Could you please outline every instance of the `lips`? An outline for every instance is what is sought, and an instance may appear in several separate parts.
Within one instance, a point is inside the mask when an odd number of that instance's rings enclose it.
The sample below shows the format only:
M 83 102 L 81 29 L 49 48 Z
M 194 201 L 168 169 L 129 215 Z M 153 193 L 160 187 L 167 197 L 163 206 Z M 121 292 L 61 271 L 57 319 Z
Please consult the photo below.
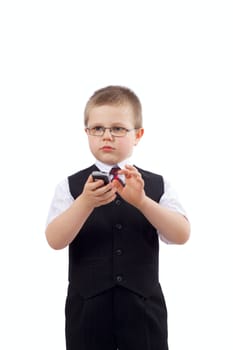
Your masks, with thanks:
M 106 146 L 108 145 L 104 146 L 100 149 L 103 151 L 107 151 L 108 152 L 114 150 L 114 148 L 110 146 Z

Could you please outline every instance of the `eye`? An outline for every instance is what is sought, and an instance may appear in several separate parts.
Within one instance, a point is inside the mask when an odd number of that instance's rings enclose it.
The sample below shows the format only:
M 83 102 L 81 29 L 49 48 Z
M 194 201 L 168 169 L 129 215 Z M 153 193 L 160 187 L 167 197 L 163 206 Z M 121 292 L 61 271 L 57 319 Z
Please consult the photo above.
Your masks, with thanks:
M 104 128 L 101 126 L 96 126 L 91 129 L 94 131 L 100 132 L 103 131 Z
M 126 129 L 124 127 L 120 127 L 116 126 L 111 128 L 114 133 L 120 133 L 125 132 Z

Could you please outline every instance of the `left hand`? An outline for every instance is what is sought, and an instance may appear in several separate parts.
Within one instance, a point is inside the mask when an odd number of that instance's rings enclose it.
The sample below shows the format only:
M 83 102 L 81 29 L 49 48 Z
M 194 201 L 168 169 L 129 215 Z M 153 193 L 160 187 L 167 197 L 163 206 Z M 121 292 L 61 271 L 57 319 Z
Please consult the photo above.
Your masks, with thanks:
M 122 174 L 125 176 L 125 186 L 122 185 L 118 180 L 114 180 L 113 183 L 114 186 L 121 197 L 132 205 L 136 207 L 139 207 L 141 202 L 142 202 L 145 197 L 144 186 L 144 180 L 143 180 L 141 175 L 136 168 L 130 165 L 126 165 L 124 169 L 119 170 L 118 173 L 119 175 Z

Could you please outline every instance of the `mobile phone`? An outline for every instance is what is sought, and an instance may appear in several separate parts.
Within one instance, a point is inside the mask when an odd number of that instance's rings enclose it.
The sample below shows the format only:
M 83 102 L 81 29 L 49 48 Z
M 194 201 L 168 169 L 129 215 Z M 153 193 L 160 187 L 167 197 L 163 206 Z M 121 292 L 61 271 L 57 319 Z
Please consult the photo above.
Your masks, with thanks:
M 96 181 L 100 179 L 104 181 L 104 185 L 107 185 L 110 181 L 110 177 L 108 173 L 106 172 L 97 171 L 93 171 L 92 174 L 92 178 L 93 176 L 94 181 Z

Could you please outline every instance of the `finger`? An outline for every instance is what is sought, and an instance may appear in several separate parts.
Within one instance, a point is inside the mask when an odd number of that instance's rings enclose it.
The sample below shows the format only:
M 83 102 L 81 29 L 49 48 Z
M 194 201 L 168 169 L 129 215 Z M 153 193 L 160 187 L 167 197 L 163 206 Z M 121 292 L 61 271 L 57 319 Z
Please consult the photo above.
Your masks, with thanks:
M 95 181 L 94 180 L 92 176 L 93 175 L 89 175 L 87 179 L 86 183 L 90 183 Z
M 110 203 L 116 198 L 116 194 L 112 195 L 112 196 L 107 198 L 106 200 L 106 198 L 104 199 L 99 200 L 97 205 L 96 206 L 106 205 L 106 204 Z
M 103 186 L 103 180 L 94 180 L 93 176 L 92 175 L 88 175 L 90 176 L 87 179 L 86 184 L 88 184 L 91 186 L 89 187 L 92 191 L 93 190 L 101 186 L 102 184 Z
M 136 177 L 141 177 L 141 174 L 136 170 L 138 169 L 134 168 L 129 170 L 124 169 L 120 171 L 119 170 L 119 174 L 124 174 L 126 178 L 129 178 L 133 176 Z
M 94 191 L 96 198 L 100 198 L 102 197 L 104 198 L 102 199 L 107 198 L 106 195 L 107 194 L 108 196 L 115 193 L 116 191 L 117 190 L 113 187 L 112 183 L 110 184 L 109 184 L 105 186 L 101 186 L 94 190 Z
M 130 171 L 126 169 L 123 169 L 119 171 L 118 172 L 119 175 L 123 175 L 127 177 L 130 177 L 131 175 L 131 171 Z
M 96 190 L 103 187 L 104 183 L 104 181 L 100 179 L 98 180 L 94 180 L 91 185 L 92 185 L 92 190 Z
M 137 172 L 137 170 L 134 166 L 127 164 L 125 166 L 126 169 L 131 170 L 136 170 Z
M 101 195 L 95 196 L 95 197 L 99 204 L 106 204 L 110 202 L 115 199 L 116 195 L 116 188 L 111 188 L 113 189 L 109 190 L 105 193 Z
M 112 186 L 113 185 L 117 192 L 121 192 L 122 191 L 124 187 L 121 182 L 116 179 L 117 180 L 113 180 L 112 182 Z
M 114 184 L 110 183 L 106 185 L 105 186 L 103 180 L 99 180 L 102 181 L 101 184 L 101 186 L 98 186 L 98 193 L 101 195 L 107 192 L 111 191 L 112 187 L 113 189 L 113 185 Z

